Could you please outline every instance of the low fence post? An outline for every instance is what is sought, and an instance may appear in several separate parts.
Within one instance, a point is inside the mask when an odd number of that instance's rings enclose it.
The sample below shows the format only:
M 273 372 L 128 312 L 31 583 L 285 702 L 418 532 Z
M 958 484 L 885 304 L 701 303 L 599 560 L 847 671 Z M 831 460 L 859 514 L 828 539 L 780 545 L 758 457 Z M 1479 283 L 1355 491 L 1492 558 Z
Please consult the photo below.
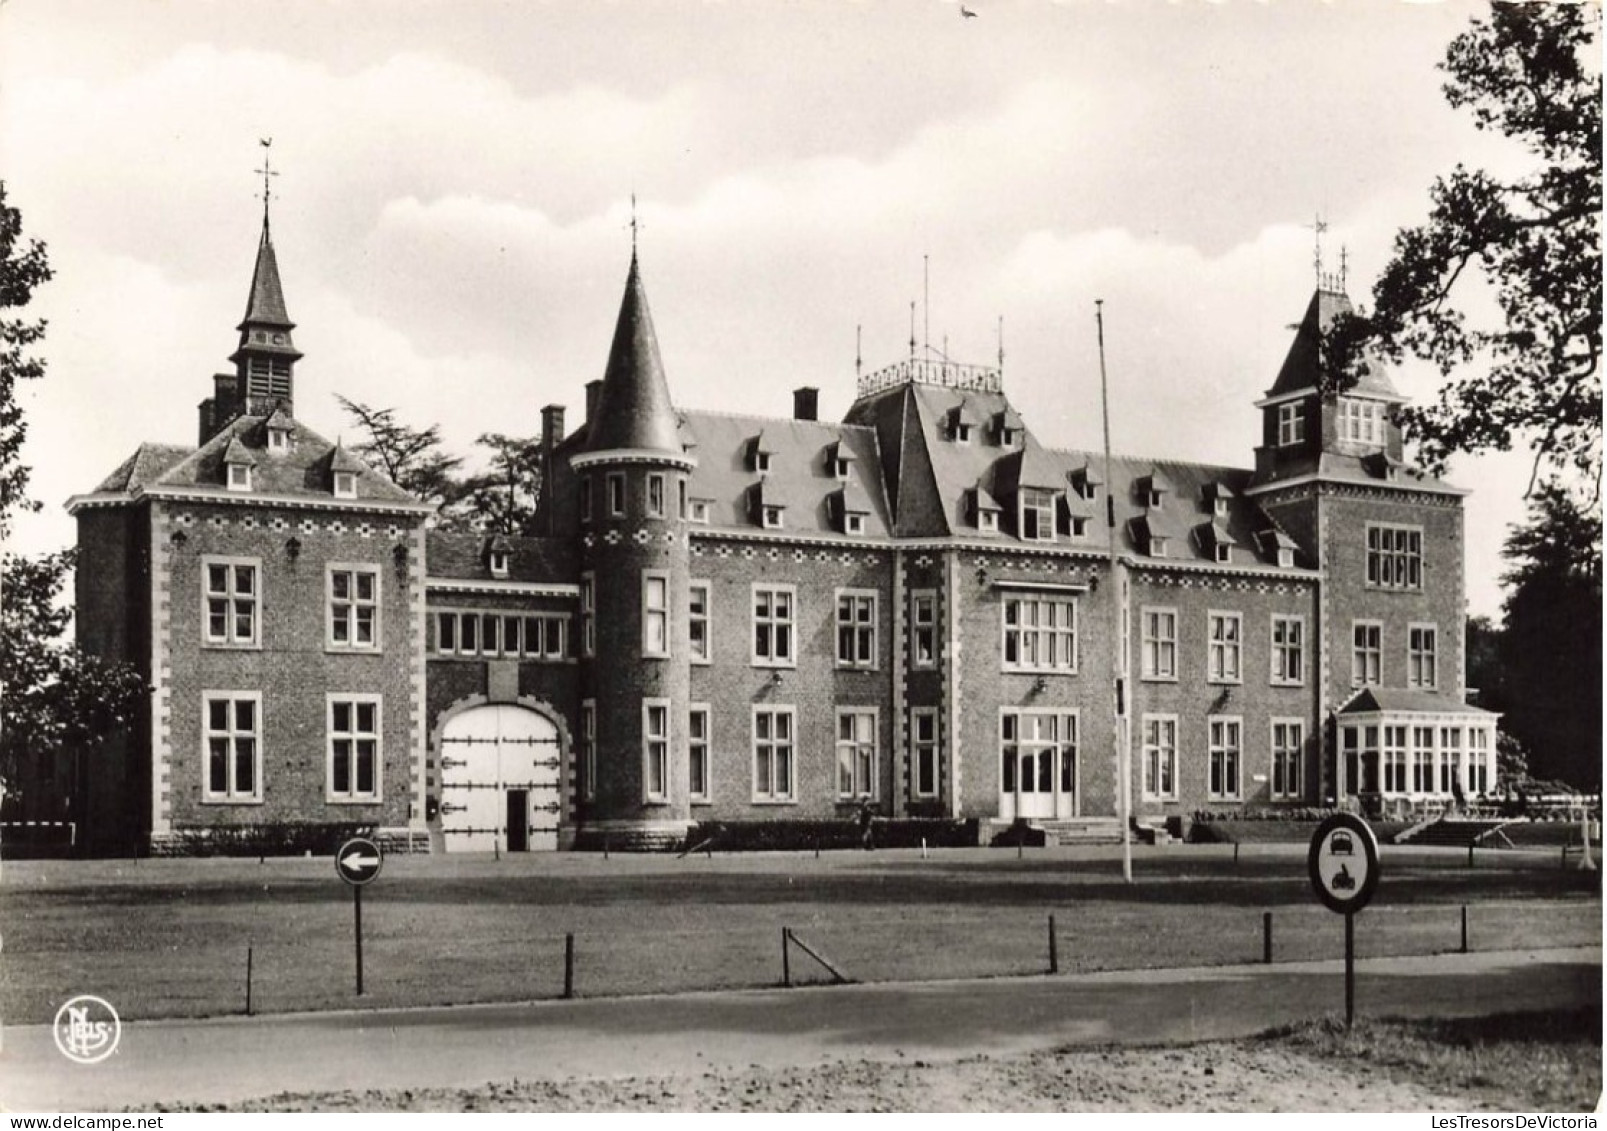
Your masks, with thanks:
M 1475 844 L 1470 842 L 1468 846 L 1468 867 L 1471 868 L 1474 866 L 1474 854 Z
M 1460 952 L 1466 955 L 1469 951 L 1468 910 L 1466 905 L 1462 905 L 1460 917 Z
M 1263 913 L 1263 964 L 1271 964 L 1273 960 L 1273 914 L 1270 910 Z
M 1059 974 L 1059 964 L 1055 916 L 1051 913 L 1048 920 L 1049 938 L 1049 973 L 1054 974 Z
M 789 952 L 790 928 L 782 927 L 782 933 L 783 986 L 791 988 L 790 974 L 790 956 Z
M 245 991 L 245 1013 L 248 1017 L 253 1015 L 253 966 L 254 948 L 253 944 L 248 943 Z
M 573 998 L 574 980 L 574 933 L 566 933 L 565 940 L 565 956 L 563 997 L 567 1000 Z

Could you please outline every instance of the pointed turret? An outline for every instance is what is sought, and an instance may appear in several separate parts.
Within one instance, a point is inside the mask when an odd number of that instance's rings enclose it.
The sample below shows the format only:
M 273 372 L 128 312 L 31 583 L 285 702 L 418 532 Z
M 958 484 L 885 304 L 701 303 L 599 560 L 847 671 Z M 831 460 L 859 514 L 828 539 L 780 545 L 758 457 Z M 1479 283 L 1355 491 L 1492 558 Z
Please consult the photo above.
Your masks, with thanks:
M 1320 286 L 1312 296 L 1275 382 L 1265 395 L 1269 399 L 1285 397 L 1290 394 L 1315 390 L 1319 388 L 1319 344 L 1322 333 L 1328 330 L 1340 316 L 1354 313 L 1354 308 L 1347 294 L 1335 289 Z M 1354 388 L 1356 392 L 1391 397 L 1399 396 L 1379 364 L 1367 364 Z
M 633 251 L 596 415 L 586 442 L 588 452 L 627 450 L 682 455 L 678 421 L 670 397 L 636 255 Z
M 293 364 L 303 356 L 295 347 L 292 338 L 293 323 L 287 312 L 266 210 L 244 318 L 237 328 L 240 333 L 239 347 L 229 360 L 235 364 L 244 396 L 244 412 L 255 415 L 270 413 L 279 405 L 289 412 L 293 403 Z

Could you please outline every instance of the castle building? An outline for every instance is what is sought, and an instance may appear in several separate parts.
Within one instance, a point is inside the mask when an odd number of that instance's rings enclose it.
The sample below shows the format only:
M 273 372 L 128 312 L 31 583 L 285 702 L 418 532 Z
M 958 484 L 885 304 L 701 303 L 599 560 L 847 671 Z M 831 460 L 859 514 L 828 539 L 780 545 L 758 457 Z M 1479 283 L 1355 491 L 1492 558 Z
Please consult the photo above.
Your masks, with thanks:
M 232 373 L 215 377 L 194 448 L 147 444 L 70 509 L 78 521 L 77 635 L 87 650 L 136 664 L 154 687 L 145 720 L 79 777 L 72 803 L 90 851 L 171 851 L 261 824 L 369 826 L 392 845 L 446 852 L 675 844 L 699 821 L 846 820 L 868 802 L 886 816 L 976 819 L 979 835 L 1016 820 L 1117 834 L 1119 748 L 1130 750 L 1131 812 L 1146 825 L 1198 811 L 1327 805 L 1343 798 L 1408 809 L 1494 788 L 1494 716 L 1465 703 L 1462 491 L 1405 466 L 1392 408 L 1403 400 L 1380 369 L 1338 396 L 1317 382 L 1317 334 L 1348 303 L 1338 286 L 1319 287 L 1265 398 L 1253 468 L 1104 456 L 1046 447 L 1008 401 L 1000 369 L 912 356 L 861 377 L 844 421 L 818 420 L 816 389 L 796 389 L 790 418 L 756 418 L 675 406 L 634 248 L 607 365 L 573 430 L 561 405 L 541 410 L 544 494 L 535 532 L 484 536 L 433 529 L 430 509 L 294 418 L 299 363 L 266 217 Z

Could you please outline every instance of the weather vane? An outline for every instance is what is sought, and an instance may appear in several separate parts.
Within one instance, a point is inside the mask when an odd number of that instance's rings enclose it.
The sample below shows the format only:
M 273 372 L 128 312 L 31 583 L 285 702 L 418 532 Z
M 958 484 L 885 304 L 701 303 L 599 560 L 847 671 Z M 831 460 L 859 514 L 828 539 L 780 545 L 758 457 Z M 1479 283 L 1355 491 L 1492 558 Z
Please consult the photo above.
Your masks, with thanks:
M 628 226 L 631 232 L 633 258 L 637 250 L 637 242 L 639 230 L 645 226 L 638 220 L 636 195 L 633 191 L 630 198 L 631 204 L 631 214 Z
M 1314 270 L 1318 284 L 1321 285 L 1323 277 L 1323 262 L 1322 237 L 1329 225 L 1318 214 L 1311 226 L 1314 232 Z
M 259 145 L 264 148 L 263 167 L 255 171 L 263 177 L 263 188 L 261 196 L 264 204 L 264 225 L 268 225 L 269 203 L 271 199 L 271 178 L 279 175 L 277 171 L 271 170 L 271 147 L 273 138 L 259 138 Z

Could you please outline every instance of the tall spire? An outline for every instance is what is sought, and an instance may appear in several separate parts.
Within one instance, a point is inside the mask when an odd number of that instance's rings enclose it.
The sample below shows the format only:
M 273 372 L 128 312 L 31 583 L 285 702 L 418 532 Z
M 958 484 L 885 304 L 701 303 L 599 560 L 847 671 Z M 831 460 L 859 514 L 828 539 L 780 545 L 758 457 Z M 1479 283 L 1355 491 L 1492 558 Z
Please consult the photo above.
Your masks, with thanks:
M 680 457 L 684 454 L 676 413 L 671 401 L 634 246 L 630 266 L 594 422 L 586 446 L 592 452 L 627 450 L 662 453 Z
M 263 176 L 263 215 L 261 232 L 244 317 L 236 328 L 240 335 L 238 347 L 230 359 L 237 367 L 242 407 L 247 414 L 266 415 L 282 404 L 288 412 L 293 398 L 292 365 L 303 356 L 295 347 L 292 337 L 294 326 L 288 315 L 270 229 L 271 178 L 279 174 L 269 164 L 267 151 L 272 138 L 259 141 L 265 150 L 262 168 L 256 171 Z

